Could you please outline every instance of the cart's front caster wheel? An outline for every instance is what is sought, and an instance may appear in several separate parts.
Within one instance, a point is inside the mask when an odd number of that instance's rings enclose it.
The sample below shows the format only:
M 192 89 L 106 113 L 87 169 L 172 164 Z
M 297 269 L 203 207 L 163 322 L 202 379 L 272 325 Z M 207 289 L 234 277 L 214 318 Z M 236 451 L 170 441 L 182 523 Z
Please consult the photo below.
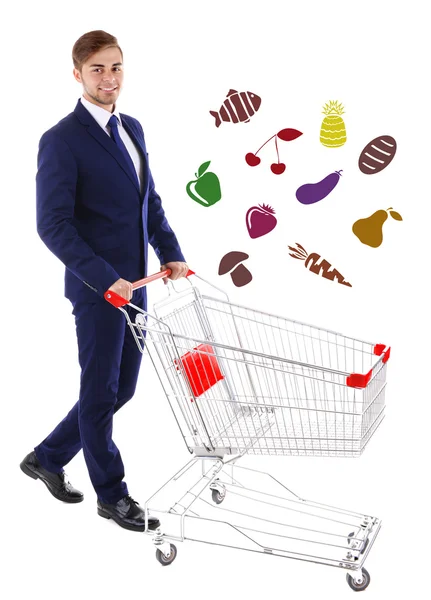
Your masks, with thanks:
M 225 491 L 221 492 L 219 490 L 215 489 L 213 489 L 212 492 L 212 498 L 213 502 L 217 504 L 221 504 L 224 500 L 226 496 L 226 492 Z
M 349 586 L 355 591 L 361 591 L 365 590 L 368 586 L 370 582 L 370 576 L 368 572 L 365 568 L 362 568 L 362 578 L 361 582 L 355 582 L 354 578 L 348 573 L 346 574 L 346 578 Z
M 159 562 L 164 566 L 171 564 L 175 559 L 177 555 L 177 550 L 175 545 L 171 544 L 170 545 L 170 554 L 168 557 L 163 554 L 160 549 L 156 549 L 156 557 Z

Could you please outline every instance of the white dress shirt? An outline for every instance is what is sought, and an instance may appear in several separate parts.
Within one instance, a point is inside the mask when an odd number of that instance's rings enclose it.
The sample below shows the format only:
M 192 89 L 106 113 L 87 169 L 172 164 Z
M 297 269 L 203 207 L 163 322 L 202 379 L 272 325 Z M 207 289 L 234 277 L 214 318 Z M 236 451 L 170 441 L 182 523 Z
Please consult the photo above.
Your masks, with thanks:
M 82 95 L 81 102 L 83 105 L 90 113 L 96 121 L 109 137 L 112 137 L 110 132 L 111 127 L 107 124 L 113 113 L 118 118 L 118 132 L 130 155 L 136 171 L 140 185 L 140 189 L 142 193 L 143 177 L 143 163 L 142 158 L 129 135 L 122 124 L 120 115 L 116 103 L 112 113 L 105 109 L 89 101 Z

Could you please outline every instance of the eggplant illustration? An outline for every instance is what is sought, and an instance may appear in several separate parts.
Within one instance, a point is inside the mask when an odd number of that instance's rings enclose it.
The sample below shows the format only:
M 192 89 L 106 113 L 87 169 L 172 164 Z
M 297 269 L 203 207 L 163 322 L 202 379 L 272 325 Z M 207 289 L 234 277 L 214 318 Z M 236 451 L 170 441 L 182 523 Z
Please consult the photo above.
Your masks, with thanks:
M 325 198 L 336 186 L 341 175 L 342 170 L 331 173 L 320 182 L 313 184 L 306 184 L 299 187 L 296 192 L 296 197 L 300 203 L 307 205 L 315 203 Z

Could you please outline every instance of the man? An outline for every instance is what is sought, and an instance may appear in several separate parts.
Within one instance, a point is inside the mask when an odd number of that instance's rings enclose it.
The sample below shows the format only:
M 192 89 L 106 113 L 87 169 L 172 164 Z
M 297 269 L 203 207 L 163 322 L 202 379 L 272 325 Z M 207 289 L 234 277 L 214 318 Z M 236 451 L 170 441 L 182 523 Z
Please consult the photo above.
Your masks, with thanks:
M 144 511 L 128 492 L 121 455 L 112 438 L 113 414 L 134 395 L 142 356 L 122 313 L 103 298 L 108 288 L 130 301 L 145 310 L 147 306 L 146 287 L 132 291 L 132 282 L 147 276 L 148 242 L 152 245 L 161 263 L 161 269 L 171 268 L 169 279 L 175 280 L 186 275 L 188 268 L 175 235 L 168 223 L 149 168 L 143 130 L 137 120 L 118 111 L 116 103 L 123 85 L 123 55 L 115 37 L 103 31 L 92 31 L 79 38 L 73 47 L 74 77 L 82 84 L 83 94 L 72 112 L 43 134 L 40 140 L 36 181 L 37 203 L 37 231 L 44 243 L 65 265 L 65 296 L 71 301 L 75 318 L 81 373 L 79 400 L 53 431 L 25 457 L 20 466 L 24 473 L 35 479 L 41 479 L 55 498 L 70 503 L 83 501 L 83 495 L 68 482 L 63 468 L 82 447 L 90 478 L 97 495 L 97 511 L 100 516 L 112 519 L 123 528 L 142 532 L 146 528 Z M 148 529 L 156 529 L 161 523 L 151 515 L 148 519 Z

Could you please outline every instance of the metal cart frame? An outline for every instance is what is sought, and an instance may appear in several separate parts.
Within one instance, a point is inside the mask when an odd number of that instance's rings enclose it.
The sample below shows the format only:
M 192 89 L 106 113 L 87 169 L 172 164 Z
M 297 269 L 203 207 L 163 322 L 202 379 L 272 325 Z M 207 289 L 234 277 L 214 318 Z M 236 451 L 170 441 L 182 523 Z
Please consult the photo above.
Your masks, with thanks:
M 346 570 L 349 586 L 356 591 L 364 590 L 370 582 L 370 575 L 363 566 L 381 527 L 381 519 L 302 499 L 270 474 L 236 465 L 243 454 L 359 457 L 384 418 L 386 375 L 390 347 L 349 338 L 341 334 L 232 303 L 223 291 L 189 270 L 187 287 L 180 292 L 169 282 L 169 297 L 155 304 L 153 315 L 130 303 L 137 312 L 134 323 L 123 306 L 128 302 L 113 292 L 106 292 L 105 298 L 124 313 L 140 352 L 147 349 L 192 459 L 145 502 L 145 513 L 164 513 L 163 526 L 152 532 L 157 558 L 162 565 L 171 564 L 178 554 L 172 541 L 193 540 L 338 567 Z M 221 292 L 223 299 L 203 294 L 188 280 L 190 274 Z M 133 289 L 170 274 L 169 269 L 134 283 Z M 173 487 L 180 498 L 172 504 Z M 262 508 L 269 509 L 271 517 L 262 516 Z

